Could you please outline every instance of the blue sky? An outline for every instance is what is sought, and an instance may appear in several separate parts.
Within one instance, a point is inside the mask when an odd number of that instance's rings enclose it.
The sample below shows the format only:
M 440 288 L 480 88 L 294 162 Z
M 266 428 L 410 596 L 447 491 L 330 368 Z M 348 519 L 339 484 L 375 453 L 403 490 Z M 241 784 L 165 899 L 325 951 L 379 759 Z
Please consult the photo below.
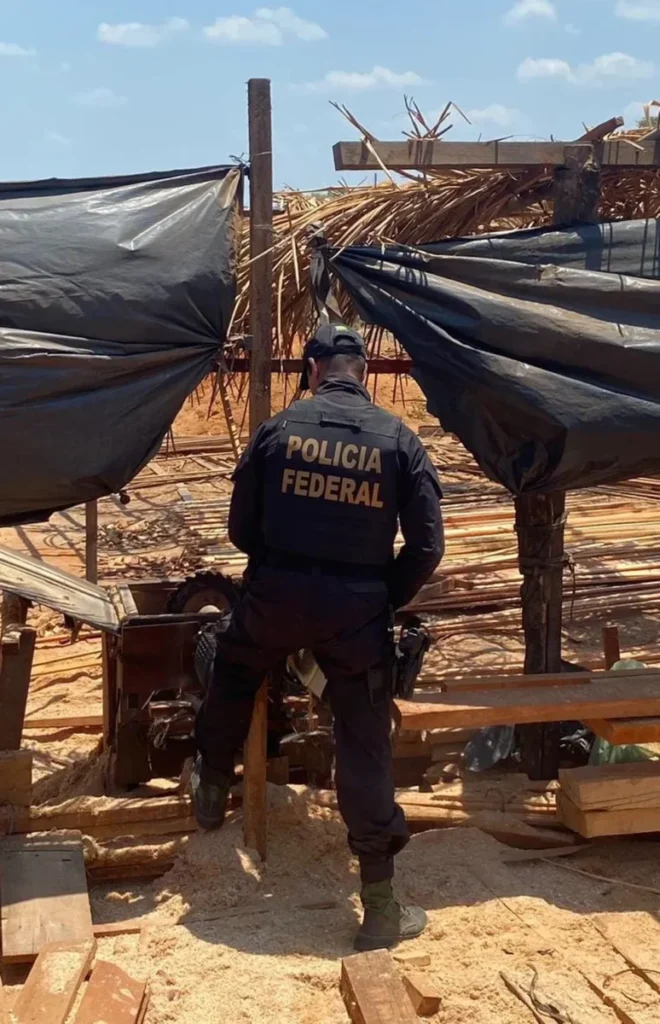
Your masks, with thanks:
M 332 166 L 331 143 L 357 136 L 327 101 L 343 102 L 381 139 L 396 139 L 406 127 L 402 94 L 410 94 L 431 117 L 451 99 L 469 114 L 472 126 L 455 117 L 453 140 L 509 136 L 572 139 L 580 134 L 582 121 L 593 124 L 617 114 L 638 117 L 643 103 L 660 97 L 660 0 L 336 0 L 332 3 L 291 0 L 291 6 L 258 7 L 259 0 L 169 0 L 25 0 L 4 6 L 0 18 L 0 70 L 3 179 L 9 180 L 131 172 L 220 162 L 247 151 L 245 83 L 250 76 L 273 78 L 276 185 L 318 188 L 338 180 Z

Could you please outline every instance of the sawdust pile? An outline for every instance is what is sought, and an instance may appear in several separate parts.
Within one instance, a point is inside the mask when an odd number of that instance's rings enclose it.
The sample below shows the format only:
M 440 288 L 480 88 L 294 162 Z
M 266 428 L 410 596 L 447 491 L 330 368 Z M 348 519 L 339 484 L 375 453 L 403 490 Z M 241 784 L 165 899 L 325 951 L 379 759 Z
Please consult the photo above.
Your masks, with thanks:
M 346 842 L 346 831 L 337 813 L 331 809 L 318 806 L 311 791 L 305 787 L 268 785 L 269 826 L 269 848 L 267 865 L 263 865 L 255 851 L 246 850 L 243 846 L 241 817 L 237 816 L 220 831 L 209 835 L 199 834 L 192 837 L 170 872 L 155 885 L 159 889 L 156 899 L 162 912 L 175 917 L 188 913 L 207 913 L 234 907 L 251 907 L 269 901 L 274 905 L 323 901 L 355 891 L 357 875 Z
M 314 805 L 303 788 L 270 788 L 269 859 L 264 867 L 242 845 L 241 820 L 231 820 L 220 834 L 193 836 L 166 877 L 148 885 L 95 889 L 93 895 L 95 920 L 148 915 L 150 923 L 140 935 L 100 941 L 99 957 L 114 960 L 133 975 L 149 977 L 153 996 L 145 1024 L 204 1024 L 223 1019 L 254 1024 L 348 1024 L 339 990 L 340 960 L 352 952 L 352 938 L 358 922 L 358 874 L 345 842 L 345 829 L 334 812 Z M 417 835 L 397 861 L 397 889 L 402 899 L 420 902 L 430 913 L 428 933 L 400 950 L 422 957 L 426 964 L 399 969 L 421 971 L 440 989 L 444 1005 L 435 1020 L 444 1024 L 517 1024 L 532 1017 L 503 981 L 501 971 L 546 1003 L 561 1006 L 575 1024 L 616 1024 L 618 1018 L 591 987 L 585 973 L 639 1024 L 660 1021 L 660 997 L 642 986 L 594 926 L 593 919 L 615 922 L 626 916 L 636 919 L 629 936 L 660 957 L 660 928 L 647 894 L 576 876 L 555 863 L 507 865 L 500 858 L 511 851 L 477 829 L 455 829 Z M 580 867 L 660 885 L 660 843 L 650 842 L 580 855 Z
M 96 739 L 94 749 L 88 754 L 68 767 L 39 779 L 34 785 L 33 798 L 33 805 L 41 805 L 48 802 L 55 802 L 80 796 L 102 797 L 106 793 L 106 776 L 109 764 L 109 751 L 101 752 L 99 743 Z

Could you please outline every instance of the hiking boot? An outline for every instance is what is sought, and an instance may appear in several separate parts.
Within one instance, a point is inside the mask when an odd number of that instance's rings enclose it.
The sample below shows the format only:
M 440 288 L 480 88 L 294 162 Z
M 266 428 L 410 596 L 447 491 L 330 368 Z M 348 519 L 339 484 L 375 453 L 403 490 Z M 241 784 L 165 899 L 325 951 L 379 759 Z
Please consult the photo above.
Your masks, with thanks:
M 354 948 L 360 952 L 391 948 L 401 941 L 417 938 L 425 929 L 428 923 L 428 918 L 424 909 L 414 906 L 403 906 L 395 900 L 390 881 L 376 882 L 364 886 L 361 896 L 364 909 L 364 921 L 354 941 Z
M 200 828 L 207 831 L 219 829 L 224 822 L 230 790 L 231 781 L 227 776 L 208 767 L 203 764 L 201 755 L 197 755 L 190 777 L 190 785 L 195 817 Z

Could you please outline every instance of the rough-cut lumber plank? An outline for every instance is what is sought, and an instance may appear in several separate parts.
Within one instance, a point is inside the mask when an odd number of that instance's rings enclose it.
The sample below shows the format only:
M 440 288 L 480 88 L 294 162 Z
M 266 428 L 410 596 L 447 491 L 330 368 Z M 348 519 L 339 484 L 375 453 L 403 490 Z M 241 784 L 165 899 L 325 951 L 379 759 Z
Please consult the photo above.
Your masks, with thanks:
M 577 807 L 565 793 L 559 792 L 557 796 L 557 816 L 564 825 L 585 838 L 593 838 L 618 835 L 630 835 L 660 832 L 660 808 L 610 811 L 595 810 L 586 812 Z
M 554 673 L 533 675 L 527 675 L 520 673 L 488 677 L 480 677 L 452 679 L 445 679 L 441 681 L 442 689 L 447 692 L 454 692 L 519 689 L 536 688 L 544 686 L 561 686 L 593 683 L 598 679 L 597 673 Z
M 2 954 L 4 963 L 31 962 L 44 947 L 52 943 L 78 943 L 92 938 L 92 923 L 81 840 L 42 837 L 10 838 L 0 842 L 0 867 Z
M 415 169 L 501 167 L 512 168 L 560 166 L 564 164 L 566 148 L 576 144 L 568 142 L 449 142 L 434 140 L 411 140 L 407 142 L 374 141 L 372 144 L 377 157 L 362 142 L 339 142 L 333 146 L 335 170 L 381 170 L 383 164 L 390 170 Z M 655 142 L 641 144 L 641 148 L 624 143 L 607 142 L 602 145 L 602 166 L 651 167 L 660 164 L 660 146 Z
M 403 983 L 414 1009 L 418 1016 L 427 1017 L 433 1016 L 439 1012 L 441 1004 L 441 997 L 431 979 L 424 974 L 420 972 L 404 975 Z
M 93 934 L 95 939 L 129 935 L 140 934 L 144 927 L 151 923 L 148 918 L 136 918 L 131 920 L 93 924 Z
M 608 718 L 660 716 L 660 673 L 645 673 L 638 678 L 611 673 L 606 681 L 599 682 L 597 686 L 586 684 L 576 686 L 544 687 L 507 691 L 467 691 L 460 694 L 431 694 L 414 702 L 397 701 L 402 720 L 402 728 L 433 728 L 447 725 L 462 726 L 484 726 Z
M 407 142 L 374 142 L 373 146 L 378 156 L 379 161 L 365 144 L 358 142 L 338 142 L 333 148 L 336 170 L 381 170 L 383 163 L 389 170 L 441 167 L 519 167 L 540 165 L 547 166 L 563 164 L 566 142 L 544 143 L 459 142 L 455 143 L 431 140 L 411 140 Z
M 96 944 L 93 939 L 87 942 L 78 944 L 55 943 L 41 951 L 13 1007 L 12 1015 L 16 1024 L 64 1024 L 74 1003 L 77 992 L 89 970 L 95 953 Z
M 32 774 L 33 752 L 29 750 L 17 750 L 13 751 L 0 751 L 0 803 L 6 803 L 17 806 L 30 807 L 32 800 Z
M 416 1015 L 391 956 L 385 950 L 355 955 L 342 960 L 340 989 L 352 1024 L 415 1024 Z
M 26 717 L 24 724 L 24 730 L 49 729 L 55 730 L 96 729 L 103 729 L 103 714 L 89 714 L 89 715 L 52 717 L 42 716 Z
M 94 969 L 90 980 L 74 1018 L 72 1024 L 136 1024 L 141 1020 L 146 1009 L 147 987 L 145 982 L 134 980 L 117 966 L 106 962 L 98 962 Z
M 621 719 L 601 720 L 592 720 L 584 721 L 584 725 L 601 738 L 614 745 L 640 744 L 660 742 L 660 718 L 625 718 Z
M 560 770 L 560 781 L 562 789 L 574 804 L 582 810 L 629 810 L 652 808 L 660 809 L 660 762 L 654 761 L 634 762 Z

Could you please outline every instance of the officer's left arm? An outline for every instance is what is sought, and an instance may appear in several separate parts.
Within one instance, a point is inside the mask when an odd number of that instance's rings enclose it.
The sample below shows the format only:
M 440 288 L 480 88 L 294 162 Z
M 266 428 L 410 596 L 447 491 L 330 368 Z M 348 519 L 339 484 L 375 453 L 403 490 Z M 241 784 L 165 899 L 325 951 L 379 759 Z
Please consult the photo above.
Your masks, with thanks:
M 404 428 L 400 450 L 399 519 L 402 533 L 405 542 L 394 563 L 390 587 L 391 602 L 396 609 L 402 608 L 413 599 L 440 563 L 444 553 L 444 531 L 440 503 L 442 492 L 436 471 L 420 441 L 412 432 Z
M 231 543 L 241 551 L 253 557 L 259 554 L 263 548 L 262 521 L 263 497 L 263 451 L 266 435 L 265 423 L 256 432 L 242 456 L 232 477 L 233 487 L 229 516 L 228 533 Z

